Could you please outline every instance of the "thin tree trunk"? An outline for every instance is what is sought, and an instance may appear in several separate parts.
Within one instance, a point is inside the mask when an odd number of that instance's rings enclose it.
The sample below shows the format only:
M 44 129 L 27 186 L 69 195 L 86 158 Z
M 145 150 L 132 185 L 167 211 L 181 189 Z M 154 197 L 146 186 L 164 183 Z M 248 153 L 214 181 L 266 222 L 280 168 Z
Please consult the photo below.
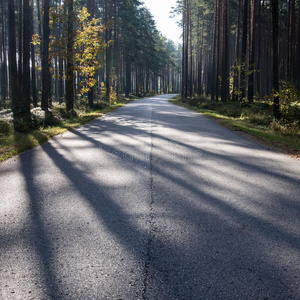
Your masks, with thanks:
M 204 40 L 203 33 L 204 29 L 202 28 L 201 40 L 199 57 L 198 72 L 198 94 L 201 95 L 202 95 L 203 91 L 202 86 L 202 71 L 203 65 L 202 67 L 203 53 L 203 38 Z
M 258 99 L 261 97 L 261 69 L 262 49 L 262 33 L 264 33 L 264 29 L 263 25 L 261 21 L 261 14 L 262 12 L 261 7 L 261 3 L 262 2 L 258 1 L 258 5 L 257 24 L 257 38 L 258 36 L 257 43 L 257 55 L 256 66 L 257 70 L 256 77 L 256 87 L 257 85 L 256 91 Z
M 300 50 L 300 2 L 298 5 L 298 17 L 297 36 L 296 54 L 295 72 L 295 81 L 298 82 L 298 88 L 300 91 L 300 54 L 299 56 Z
M 217 55 L 216 62 L 217 66 L 216 77 L 216 90 L 215 88 L 216 94 L 216 100 L 218 103 L 219 99 L 219 84 L 220 66 L 220 30 L 221 12 L 221 1 L 219 0 L 217 0 L 218 5 L 217 6 L 217 27 Z
M 253 102 L 254 90 L 254 82 L 255 62 L 255 51 L 256 31 L 256 14 L 257 0 L 253 0 L 252 9 L 252 21 L 251 26 L 252 24 L 251 33 L 251 40 L 249 68 L 248 88 L 248 98 L 249 102 Z
M 234 74 L 233 89 L 233 91 L 232 100 L 236 102 L 238 101 L 239 85 L 239 80 L 240 56 L 240 30 L 241 16 L 242 0 L 239 0 L 238 7 L 238 20 L 236 37 L 235 54 Z
M 90 19 L 91 21 L 94 17 L 95 0 L 88 0 L 88 11 L 90 14 L 89 20 Z M 89 107 L 92 109 L 94 105 L 94 87 L 90 87 L 90 90 L 88 92 L 88 99 Z
M 216 55 L 217 49 L 217 18 L 218 20 L 217 14 L 218 8 L 218 4 L 217 0 L 215 0 L 215 5 L 214 24 L 214 36 L 213 55 L 213 62 L 212 71 L 211 90 L 211 100 L 213 101 L 215 100 L 216 88 L 216 65 L 217 59 L 216 60 L 217 53 Z
M 223 30 L 222 61 L 222 85 L 221 100 L 223 103 L 227 103 L 229 96 L 229 29 L 228 31 L 229 23 L 229 9 L 230 11 L 229 1 L 225 0 L 227 1 L 224 1 L 223 10 Z
M 192 28 L 191 9 L 191 3 L 192 2 L 188 1 L 188 15 L 189 33 L 189 60 L 190 58 L 189 65 L 189 96 L 192 97 L 193 91 L 193 64 L 192 45 Z
M 18 67 L 19 83 L 20 91 L 22 91 L 23 85 L 22 81 L 23 77 L 22 63 L 23 61 L 23 1 L 25 0 L 19 0 L 19 41 L 18 47 L 19 45 L 18 62 Z M 20 94 L 20 95 L 22 99 L 22 94 Z
M 131 91 L 131 65 L 129 51 L 128 49 L 126 55 L 125 61 L 126 59 L 125 74 L 125 96 L 128 97 Z
M 110 87 L 111 67 L 111 49 L 108 48 L 108 46 L 105 50 L 105 73 L 106 77 L 105 79 L 106 95 L 105 99 L 108 103 L 109 102 L 110 94 Z M 104 24 L 106 27 L 109 21 L 109 13 L 108 0 L 104 0 L 103 5 L 104 3 L 104 8 L 103 6 L 104 12 Z M 111 29 L 109 28 L 107 28 L 105 32 L 105 42 L 108 43 Z
M 5 24 L 4 5 L 4 0 L 2 0 L 1 2 L 1 6 L 2 26 L 2 49 L 3 53 L 1 71 L 1 85 L 2 89 L 1 89 L 4 102 L 7 97 L 8 80 L 7 75 L 7 59 L 6 40 Z
M 16 57 L 16 36 L 15 15 L 14 0 L 7 1 L 8 5 L 8 26 L 9 48 L 9 65 L 10 87 L 10 95 L 12 103 L 12 110 L 16 113 L 19 109 L 19 97 L 20 95 L 19 90 L 18 77 Z
M 185 26 L 186 28 L 185 19 L 185 11 L 183 11 L 182 24 L 182 79 L 181 90 L 181 94 L 182 98 L 186 99 L 185 94 L 186 87 L 185 64 L 185 57 L 186 53 L 185 49 L 186 37 L 186 31 Z
M 50 97 L 51 95 L 51 80 L 50 73 L 49 52 L 49 39 L 50 35 L 49 20 L 49 0 L 44 0 L 44 11 L 43 32 L 43 45 L 42 66 L 42 96 L 41 107 L 44 111 L 48 111 Z
M 31 45 L 31 69 L 32 91 L 33 105 L 35 108 L 38 104 L 37 97 L 36 76 L 35 59 L 35 47 L 32 42 Z M 34 16 L 33 11 L 34 13 L 34 5 L 33 0 L 31 0 L 30 7 L 31 13 L 30 11 L 31 21 L 31 27 L 30 25 L 31 31 L 31 35 L 35 34 L 34 33 Z
M 73 0 L 68 0 L 68 27 L 67 48 L 67 71 L 66 92 L 66 110 L 68 111 L 73 110 L 74 104 L 74 68 L 73 59 L 74 39 L 73 41 L 74 35 L 73 23 L 74 13 Z
M 23 81 L 22 96 L 22 100 L 21 111 L 24 113 L 30 113 L 30 105 L 31 101 L 30 96 L 30 85 L 31 87 L 30 78 L 30 51 L 31 39 L 30 30 L 23 30 L 23 76 L 22 83 Z M 31 28 L 31 15 L 30 11 L 29 0 L 23 0 L 23 13 L 24 11 L 23 18 L 23 27 L 25 28 L 27 25 L 29 29 Z
M 184 98 L 187 99 L 188 95 L 189 76 L 189 65 L 188 61 L 189 53 L 188 49 L 189 41 L 189 13 L 188 11 L 189 7 L 188 2 L 189 4 L 189 0 L 186 0 L 186 13 L 185 38 L 185 45 L 183 45 L 185 48 L 185 60 L 184 64 L 185 68 L 185 85 Z
M 273 0 L 271 1 L 272 11 L 272 22 L 273 34 L 272 38 L 273 44 L 273 80 L 274 102 L 274 117 L 277 119 L 281 118 L 280 117 L 280 109 L 279 98 L 277 94 L 278 91 L 279 93 L 279 72 L 278 57 L 278 53 L 279 31 L 278 23 L 279 13 L 279 0 Z
M 40 0 L 36 0 L 37 4 L 37 8 L 38 26 L 38 33 L 42 41 L 42 28 L 41 15 Z M 39 50 L 40 56 L 40 60 L 42 60 L 43 52 L 43 46 L 41 42 L 40 44 Z M 39 73 L 38 80 L 38 84 L 39 90 L 42 90 L 42 85 L 40 77 L 41 76 Z
M 241 66 L 240 91 L 240 101 L 244 100 L 246 96 L 246 67 L 247 47 L 247 40 L 248 20 L 248 0 L 245 0 L 244 3 L 243 22 L 243 28 L 242 45 L 241 62 Z
M 295 78 L 294 73 L 295 67 L 294 69 L 295 63 L 295 49 L 296 45 L 295 34 L 295 0 L 290 0 L 290 13 L 289 22 L 290 24 L 289 28 L 290 32 L 289 31 L 290 41 L 289 54 L 290 59 L 288 68 L 289 70 L 288 76 L 288 80 L 294 81 Z

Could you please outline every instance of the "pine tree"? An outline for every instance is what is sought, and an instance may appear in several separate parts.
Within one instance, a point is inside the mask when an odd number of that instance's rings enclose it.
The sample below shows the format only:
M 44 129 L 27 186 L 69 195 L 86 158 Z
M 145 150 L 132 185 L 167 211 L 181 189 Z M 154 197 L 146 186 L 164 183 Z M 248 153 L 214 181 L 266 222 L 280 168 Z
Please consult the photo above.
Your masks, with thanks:
M 20 95 L 19 88 L 18 77 L 16 57 L 16 36 L 15 15 L 15 11 L 14 0 L 7 1 L 8 5 L 8 27 L 9 33 L 8 31 L 9 45 L 9 63 L 10 85 L 10 95 L 12 103 L 12 110 L 16 113 L 19 109 L 19 99 Z
M 49 39 L 50 35 L 49 18 L 49 0 L 44 0 L 44 9 L 43 30 L 43 41 L 42 52 L 43 50 L 42 57 L 42 95 L 41 108 L 46 111 L 48 111 L 49 103 L 49 101 L 51 97 L 51 77 L 50 73 L 49 52 Z

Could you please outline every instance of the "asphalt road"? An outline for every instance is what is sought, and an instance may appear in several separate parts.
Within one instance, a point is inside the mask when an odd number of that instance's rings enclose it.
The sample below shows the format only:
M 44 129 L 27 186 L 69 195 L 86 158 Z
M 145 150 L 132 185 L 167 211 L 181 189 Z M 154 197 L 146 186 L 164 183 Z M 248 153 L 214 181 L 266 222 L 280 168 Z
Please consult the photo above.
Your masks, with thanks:
M 300 299 L 300 165 L 298 161 L 272 151 L 195 113 L 167 102 L 172 94 L 135 101 L 80 128 L 56 137 L 39 147 L 0 164 L 0 299 L 80 299 L 153 300 L 188 299 Z

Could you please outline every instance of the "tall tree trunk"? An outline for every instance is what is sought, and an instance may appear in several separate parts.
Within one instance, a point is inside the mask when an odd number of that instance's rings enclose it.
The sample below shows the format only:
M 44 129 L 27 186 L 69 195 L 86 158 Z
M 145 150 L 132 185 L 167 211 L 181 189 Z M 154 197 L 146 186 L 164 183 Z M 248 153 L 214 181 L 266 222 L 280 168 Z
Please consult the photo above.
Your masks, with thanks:
M 62 58 L 59 58 L 59 75 L 58 92 L 58 98 L 60 105 L 63 101 L 64 97 L 64 93 L 63 76 L 63 66 L 64 62 Z
M 38 25 L 38 33 L 42 41 L 42 29 L 41 12 L 40 1 L 42 0 L 36 0 L 37 5 L 37 9 Z M 43 52 L 43 45 L 44 44 L 40 43 L 39 48 L 40 59 L 42 60 Z M 38 79 L 38 89 L 41 90 L 42 90 L 41 74 L 39 74 Z
M 252 19 L 251 26 L 252 24 L 251 33 L 250 57 L 249 66 L 249 70 L 248 89 L 248 98 L 249 102 L 253 102 L 254 90 L 254 82 L 255 62 L 255 51 L 256 31 L 256 16 L 257 0 L 253 0 L 252 9 Z
M 36 76 L 35 59 L 35 47 L 33 43 L 29 43 L 31 44 L 31 68 L 32 92 L 33 104 L 35 108 L 38 104 L 37 95 Z M 31 37 L 34 33 L 34 2 L 35 1 L 31 0 L 30 5 L 30 9 L 31 11 L 30 16 L 32 21 L 31 22 L 30 30 L 31 34 Z
M 232 100 L 236 102 L 238 101 L 239 95 L 238 97 L 239 91 L 239 80 L 240 56 L 240 30 L 241 16 L 242 0 L 239 0 L 238 5 L 238 20 L 236 36 L 235 55 L 234 72 L 233 89 Z
M 2 0 L 1 2 L 1 6 L 2 26 L 2 50 L 3 52 L 1 70 L 1 89 L 4 102 L 7 97 L 8 80 L 7 75 L 7 59 L 6 40 L 5 24 L 4 5 L 4 0 Z
M 295 53 L 296 42 L 295 37 L 295 0 L 291 0 L 289 1 L 290 5 L 289 24 L 289 33 L 290 43 L 288 51 L 289 55 L 288 72 L 288 80 L 294 81 L 294 77 Z
M 188 95 L 189 76 L 189 65 L 188 61 L 189 53 L 188 49 L 189 41 L 189 13 L 188 11 L 189 7 L 188 2 L 189 4 L 189 0 L 185 0 L 186 5 L 185 7 L 186 11 L 185 26 L 185 44 L 182 46 L 185 47 L 185 52 L 184 50 L 185 55 L 184 60 L 185 58 L 184 64 L 185 70 L 184 75 L 185 73 L 185 78 L 184 82 L 185 82 L 184 98 L 187 99 Z
M 50 96 L 51 98 L 51 80 L 50 73 L 49 52 L 49 39 L 50 35 L 49 20 L 49 0 L 44 0 L 44 10 L 43 31 L 43 45 L 42 50 L 43 48 L 42 63 L 42 96 L 41 107 L 44 111 L 48 111 Z
M 181 94 L 182 98 L 186 98 L 185 94 L 186 88 L 186 81 L 185 70 L 186 72 L 185 63 L 185 57 L 186 53 L 185 49 L 186 37 L 186 33 L 185 10 L 183 10 L 182 19 L 182 72 Z M 185 5 L 184 6 L 185 8 Z
M 257 24 L 257 38 L 258 36 L 257 43 L 257 55 L 256 66 L 257 70 L 256 77 L 256 87 L 257 85 L 256 91 L 258 99 L 261 97 L 261 69 L 262 49 L 262 40 L 263 36 L 262 35 L 264 32 L 264 27 L 261 21 L 262 19 L 261 12 L 262 14 L 261 3 L 262 2 L 258 1 L 258 5 Z
M 23 31 L 23 77 L 22 100 L 21 111 L 24 113 L 30 113 L 30 85 L 31 87 L 30 80 L 30 53 L 31 37 L 30 33 L 31 23 L 31 15 L 30 11 L 29 0 L 23 0 L 23 13 L 24 11 L 23 18 L 23 25 L 24 29 L 27 25 L 29 28 L 29 30 L 25 30 Z
M 220 39 L 221 35 L 220 35 L 221 9 L 221 1 L 219 0 L 217 0 L 217 39 L 217 55 L 216 62 L 217 66 L 216 75 L 216 86 L 215 90 L 216 94 L 216 100 L 218 103 L 219 99 L 219 84 L 220 66 Z
M 23 80 L 23 72 L 22 68 L 23 58 L 23 0 L 19 0 L 19 37 L 18 42 L 19 40 L 18 47 L 19 45 L 18 62 L 18 67 L 19 83 L 20 91 L 22 91 L 23 85 L 22 78 Z M 22 94 L 20 94 L 20 95 L 22 99 Z
M 68 111 L 73 110 L 74 104 L 74 67 L 73 60 L 74 38 L 74 34 L 73 23 L 74 13 L 73 0 L 69 0 L 67 1 L 68 7 L 68 24 L 67 51 L 67 70 L 66 91 L 66 110 Z
M 111 84 L 110 86 L 111 76 L 111 47 L 106 47 L 105 52 L 105 71 L 106 79 L 105 77 L 106 95 L 106 101 L 109 102 Z M 104 0 L 104 23 L 107 27 L 110 20 L 110 9 L 109 5 L 108 0 Z M 105 41 L 107 44 L 110 39 L 111 35 L 111 28 L 107 28 L 105 32 Z
M 243 21 L 243 28 L 242 43 L 241 62 L 241 66 L 240 91 L 240 101 L 244 100 L 246 96 L 246 67 L 247 47 L 247 40 L 248 20 L 248 0 L 244 0 L 244 4 Z
M 95 1 L 96 0 L 88 0 L 87 4 L 88 10 L 88 11 L 90 15 L 89 19 L 92 20 L 94 17 Z M 94 104 L 94 87 L 90 87 L 90 90 L 88 92 L 88 99 L 89 107 L 92 108 L 93 108 Z
M 9 48 L 9 65 L 10 87 L 10 95 L 12 103 L 12 110 L 16 113 L 19 109 L 19 97 L 20 95 L 19 90 L 18 77 L 16 57 L 16 36 L 15 15 L 14 0 L 10 0 L 6 3 L 8 3 L 8 26 Z
M 191 9 L 191 1 L 188 1 L 188 15 L 189 33 L 189 46 L 188 44 L 189 52 L 189 74 L 188 78 L 189 86 L 189 97 L 192 97 L 193 95 L 193 63 L 192 44 L 192 28 Z
M 203 33 L 204 29 L 202 28 L 201 38 L 201 42 L 199 46 L 199 56 L 198 61 L 199 59 L 198 66 L 198 95 L 202 95 L 203 91 L 202 86 L 202 69 L 203 51 L 203 38 L 204 40 Z
M 222 85 L 221 100 L 223 103 L 227 103 L 229 96 L 229 28 L 228 30 L 229 24 L 229 12 L 230 8 L 229 1 L 225 0 L 227 1 L 224 1 L 223 10 L 223 33 L 222 54 Z
M 211 100 L 213 101 L 215 100 L 216 88 L 216 72 L 217 66 L 216 68 L 217 58 L 217 35 L 217 29 L 218 19 L 217 15 L 218 7 L 218 0 L 215 0 L 215 5 L 214 24 L 214 35 L 213 54 L 213 62 L 212 69 L 211 92 Z
M 124 55 L 126 55 L 125 60 L 126 60 L 125 73 L 125 96 L 128 97 L 131 91 L 131 64 L 129 50 L 127 50 L 128 52 Z
M 279 0 L 271 0 L 272 14 L 272 22 L 273 34 L 272 38 L 273 50 L 273 80 L 274 102 L 274 117 L 277 119 L 281 118 L 280 117 L 280 109 L 279 98 L 277 94 L 278 91 L 279 93 L 279 76 L 278 53 L 279 31 L 278 21 L 279 15 Z
M 298 5 L 298 18 L 297 31 L 297 37 L 296 54 L 295 71 L 295 79 L 297 83 L 298 81 L 298 88 L 300 91 L 300 54 L 299 56 L 300 50 L 300 2 Z
M 120 73 L 120 51 L 119 32 L 119 19 L 118 15 L 119 11 L 119 0 L 114 0 L 114 39 L 113 37 L 114 43 L 113 45 L 114 49 L 114 53 L 113 57 L 115 76 L 115 85 L 117 97 L 119 96 Z M 148 89 L 148 88 L 149 87 L 145 88 Z

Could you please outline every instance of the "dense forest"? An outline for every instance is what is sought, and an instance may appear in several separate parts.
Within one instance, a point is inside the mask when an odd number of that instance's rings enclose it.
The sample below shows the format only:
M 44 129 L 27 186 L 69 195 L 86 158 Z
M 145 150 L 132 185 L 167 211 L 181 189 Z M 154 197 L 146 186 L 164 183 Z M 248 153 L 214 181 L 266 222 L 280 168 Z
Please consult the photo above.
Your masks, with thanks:
M 300 1 L 290 0 L 240 0 L 236 1 L 226 0 L 183 0 L 178 2 L 177 12 L 182 13 L 183 43 L 182 78 L 182 92 L 183 98 L 188 98 L 203 95 L 209 96 L 213 101 L 221 101 L 225 103 L 232 101 L 250 103 L 257 99 L 272 99 L 275 117 L 280 119 L 280 99 L 287 105 L 295 100 L 300 87 Z
M 82 103 L 91 109 L 100 101 L 108 103 L 117 103 L 121 96 L 128 97 L 132 94 L 140 97 L 160 93 L 181 93 L 182 99 L 205 96 L 212 101 L 246 103 L 250 103 L 258 99 L 272 101 L 274 117 L 280 119 L 282 110 L 279 105 L 288 105 L 297 99 L 300 88 L 300 2 L 295 0 L 237 0 L 178 0 L 173 12 L 182 16 L 182 45 L 176 45 L 171 41 L 166 39 L 157 29 L 153 17 L 141 0 L 0 0 L 0 108 L 10 108 L 15 114 L 28 114 L 33 107 L 40 106 L 46 113 L 55 102 L 64 105 L 67 111 L 72 111 L 76 103 Z
M 124 94 L 127 98 L 131 93 L 140 96 L 144 96 L 148 94 L 176 92 L 180 91 L 181 54 L 180 49 L 172 41 L 168 40 L 157 30 L 153 18 L 148 9 L 136 0 L 1 0 L 0 9 L 1 26 L 0 35 L 1 93 L 0 104 L 2 108 L 10 108 L 15 112 L 22 114 L 29 113 L 31 108 L 40 105 L 44 111 L 48 111 L 54 102 L 64 103 L 68 111 L 73 109 L 75 103 L 86 103 L 91 109 L 96 101 L 104 101 L 111 103 L 118 101 L 119 95 Z

